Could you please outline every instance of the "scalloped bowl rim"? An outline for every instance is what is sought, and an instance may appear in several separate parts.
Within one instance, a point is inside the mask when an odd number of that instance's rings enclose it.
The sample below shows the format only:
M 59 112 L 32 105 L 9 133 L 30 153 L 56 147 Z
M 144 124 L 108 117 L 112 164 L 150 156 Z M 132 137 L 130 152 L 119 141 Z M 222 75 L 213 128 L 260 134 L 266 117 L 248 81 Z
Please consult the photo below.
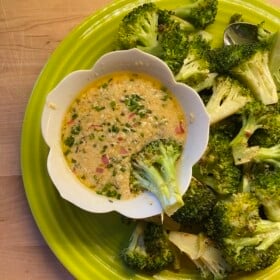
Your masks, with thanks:
M 198 94 L 191 88 L 184 84 L 176 82 L 171 71 L 163 61 L 158 58 L 137 49 L 110 52 L 99 58 L 91 70 L 78 70 L 71 73 L 61 80 L 55 88 L 48 94 L 44 105 L 41 123 L 42 134 L 45 141 L 50 148 L 47 161 L 47 167 L 50 178 L 58 191 L 63 198 L 82 209 L 90 212 L 103 213 L 115 211 L 132 218 L 144 218 L 156 215 L 162 213 L 162 208 L 156 197 L 151 193 L 146 191 L 132 199 L 126 200 L 112 200 L 107 197 L 99 195 L 89 188 L 83 185 L 77 177 L 73 174 L 68 165 L 62 151 L 61 140 L 61 127 L 64 116 L 67 110 L 74 99 L 85 87 L 96 79 L 108 74 L 120 71 L 127 71 L 143 73 L 147 74 L 155 78 L 165 85 L 176 97 L 185 112 L 187 121 L 187 137 L 178 171 L 178 183 L 182 194 L 187 190 L 192 176 L 192 166 L 197 162 L 204 152 L 207 146 L 208 140 L 210 121 L 204 105 Z

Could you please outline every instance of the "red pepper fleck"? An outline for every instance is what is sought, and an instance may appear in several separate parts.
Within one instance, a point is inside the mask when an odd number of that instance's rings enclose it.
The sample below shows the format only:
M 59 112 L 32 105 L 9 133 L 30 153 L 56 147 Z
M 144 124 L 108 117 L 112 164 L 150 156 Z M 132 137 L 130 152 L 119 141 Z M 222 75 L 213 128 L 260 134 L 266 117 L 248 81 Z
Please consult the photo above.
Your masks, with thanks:
M 100 167 L 97 167 L 96 170 L 97 173 L 103 173 L 104 171 L 104 169 Z
M 103 156 L 102 154 L 101 160 L 103 164 L 108 165 L 109 163 L 109 159 L 107 155 L 105 153 Z
M 74 123 L 74 119 L 70 119 L 67 123 L 69 125 L 70 125 Z
M 91 125 L 87 128 L 90 129 L 92 128 L 97 131 L 101 131 L 102 129 L 102 125 L 94 124 Z
M 182 120 L 181 122 L 180 120 L 179 124 L 175 129 L 175 133 L 178 134 L 183 134 L 185 131 L 183 124 Z
M 129 119 L 133 118 L 135 115 L 135 113 L 130 113 L 128 116 Z
M 120 147 L 120 154 L 124 154 L 123 155 L 128 153 L 128 152 L 124 147 Z

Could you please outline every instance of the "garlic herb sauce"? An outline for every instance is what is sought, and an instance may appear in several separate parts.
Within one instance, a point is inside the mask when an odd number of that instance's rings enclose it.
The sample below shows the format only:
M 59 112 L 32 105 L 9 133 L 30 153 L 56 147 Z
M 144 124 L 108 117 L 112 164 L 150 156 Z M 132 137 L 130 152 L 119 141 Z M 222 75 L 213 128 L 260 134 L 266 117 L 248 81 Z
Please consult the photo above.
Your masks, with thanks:
M 146 75 L 127 72 L 118 72 L 103 77 L 95 81 L 83 90 L 71 104 L 66 114 L 63 122 L 61 135 L 63 151 L 70 168 L 83 184 L 91 188 L 99 194 L 120 199 L 129 199 L 135 195 L 131 193 L 129 184 L 130 172 L 130 161 L 131 155 L 141 150 L 144 145 L 154 140 L 162 138 L 171 138 L 175 139 L 183 144 L 186 137 L 186 122 L 183 111 L 172 94 L 158 81 Z

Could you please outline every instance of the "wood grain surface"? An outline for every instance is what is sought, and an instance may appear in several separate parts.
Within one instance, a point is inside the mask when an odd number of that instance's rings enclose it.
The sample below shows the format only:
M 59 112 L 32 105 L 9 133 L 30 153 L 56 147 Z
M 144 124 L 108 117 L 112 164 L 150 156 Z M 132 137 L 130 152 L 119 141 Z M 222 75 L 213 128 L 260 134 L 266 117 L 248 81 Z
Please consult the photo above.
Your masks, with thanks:
M 45 280 L 73 279 L 69 272 L 62 266 L 50 250 L 41 236 L 32 216 L 26 199 L 22 182 L 20 167 L 20 138 L 22 122 L 26 106 L 34 84 L 42 68 L 54 50 L 70 30 L 95 11 L 108 4 L 111 0 L 0 0 L 0 280 Z M 271 4 L 280 6 L 280 0 L 270 0 Z

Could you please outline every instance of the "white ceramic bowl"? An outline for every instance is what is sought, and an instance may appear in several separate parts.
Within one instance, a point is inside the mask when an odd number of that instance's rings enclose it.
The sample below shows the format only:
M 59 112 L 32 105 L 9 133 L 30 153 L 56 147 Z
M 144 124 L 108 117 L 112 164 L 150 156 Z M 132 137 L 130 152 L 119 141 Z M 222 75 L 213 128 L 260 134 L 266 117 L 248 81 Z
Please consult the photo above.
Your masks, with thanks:
M 93 191 L 82 184 L 71 171 L 62 152 L 61 139 L 61 127 L 66 112 L 73 100 L 81 91 L 84 88 L 95 79 L 110 73 L 120 71 L 129 71 L 145 73 L 157 79 L 163 84 L 176 96 L 186 114 L 188 133 L 182 156 L 182 162 L 178 171 L 178 181 L 182 195 L 188 188 L 192 173 L 192 167 L 202 155 L 208 143 L 209 125 L 209 117 L 198 94 L 191 88 L 181 83 L 176 82 L 171 72 L 164 62 L 157 58 L 136 49 L 131 50 L 117 51 L 106 54 L 99 59 L 91 70 L 80 70 L 73 72 L 64 78 L 47 96 L 42 116 L 42 133 L 45 140 L 50 149 L 47 162 L 48 171 L 51 179 L 62 197 L 77 206 L 85 210 L 92 212 L 100 213 L 116 211 L 128 217 L 135 218 L 143 218 L 152 216 L 162 213 L 161 205 L 155 196 L 149 192 L 145 192 L 130 200 L 112 200 L 104 196 L 98 195 Z

